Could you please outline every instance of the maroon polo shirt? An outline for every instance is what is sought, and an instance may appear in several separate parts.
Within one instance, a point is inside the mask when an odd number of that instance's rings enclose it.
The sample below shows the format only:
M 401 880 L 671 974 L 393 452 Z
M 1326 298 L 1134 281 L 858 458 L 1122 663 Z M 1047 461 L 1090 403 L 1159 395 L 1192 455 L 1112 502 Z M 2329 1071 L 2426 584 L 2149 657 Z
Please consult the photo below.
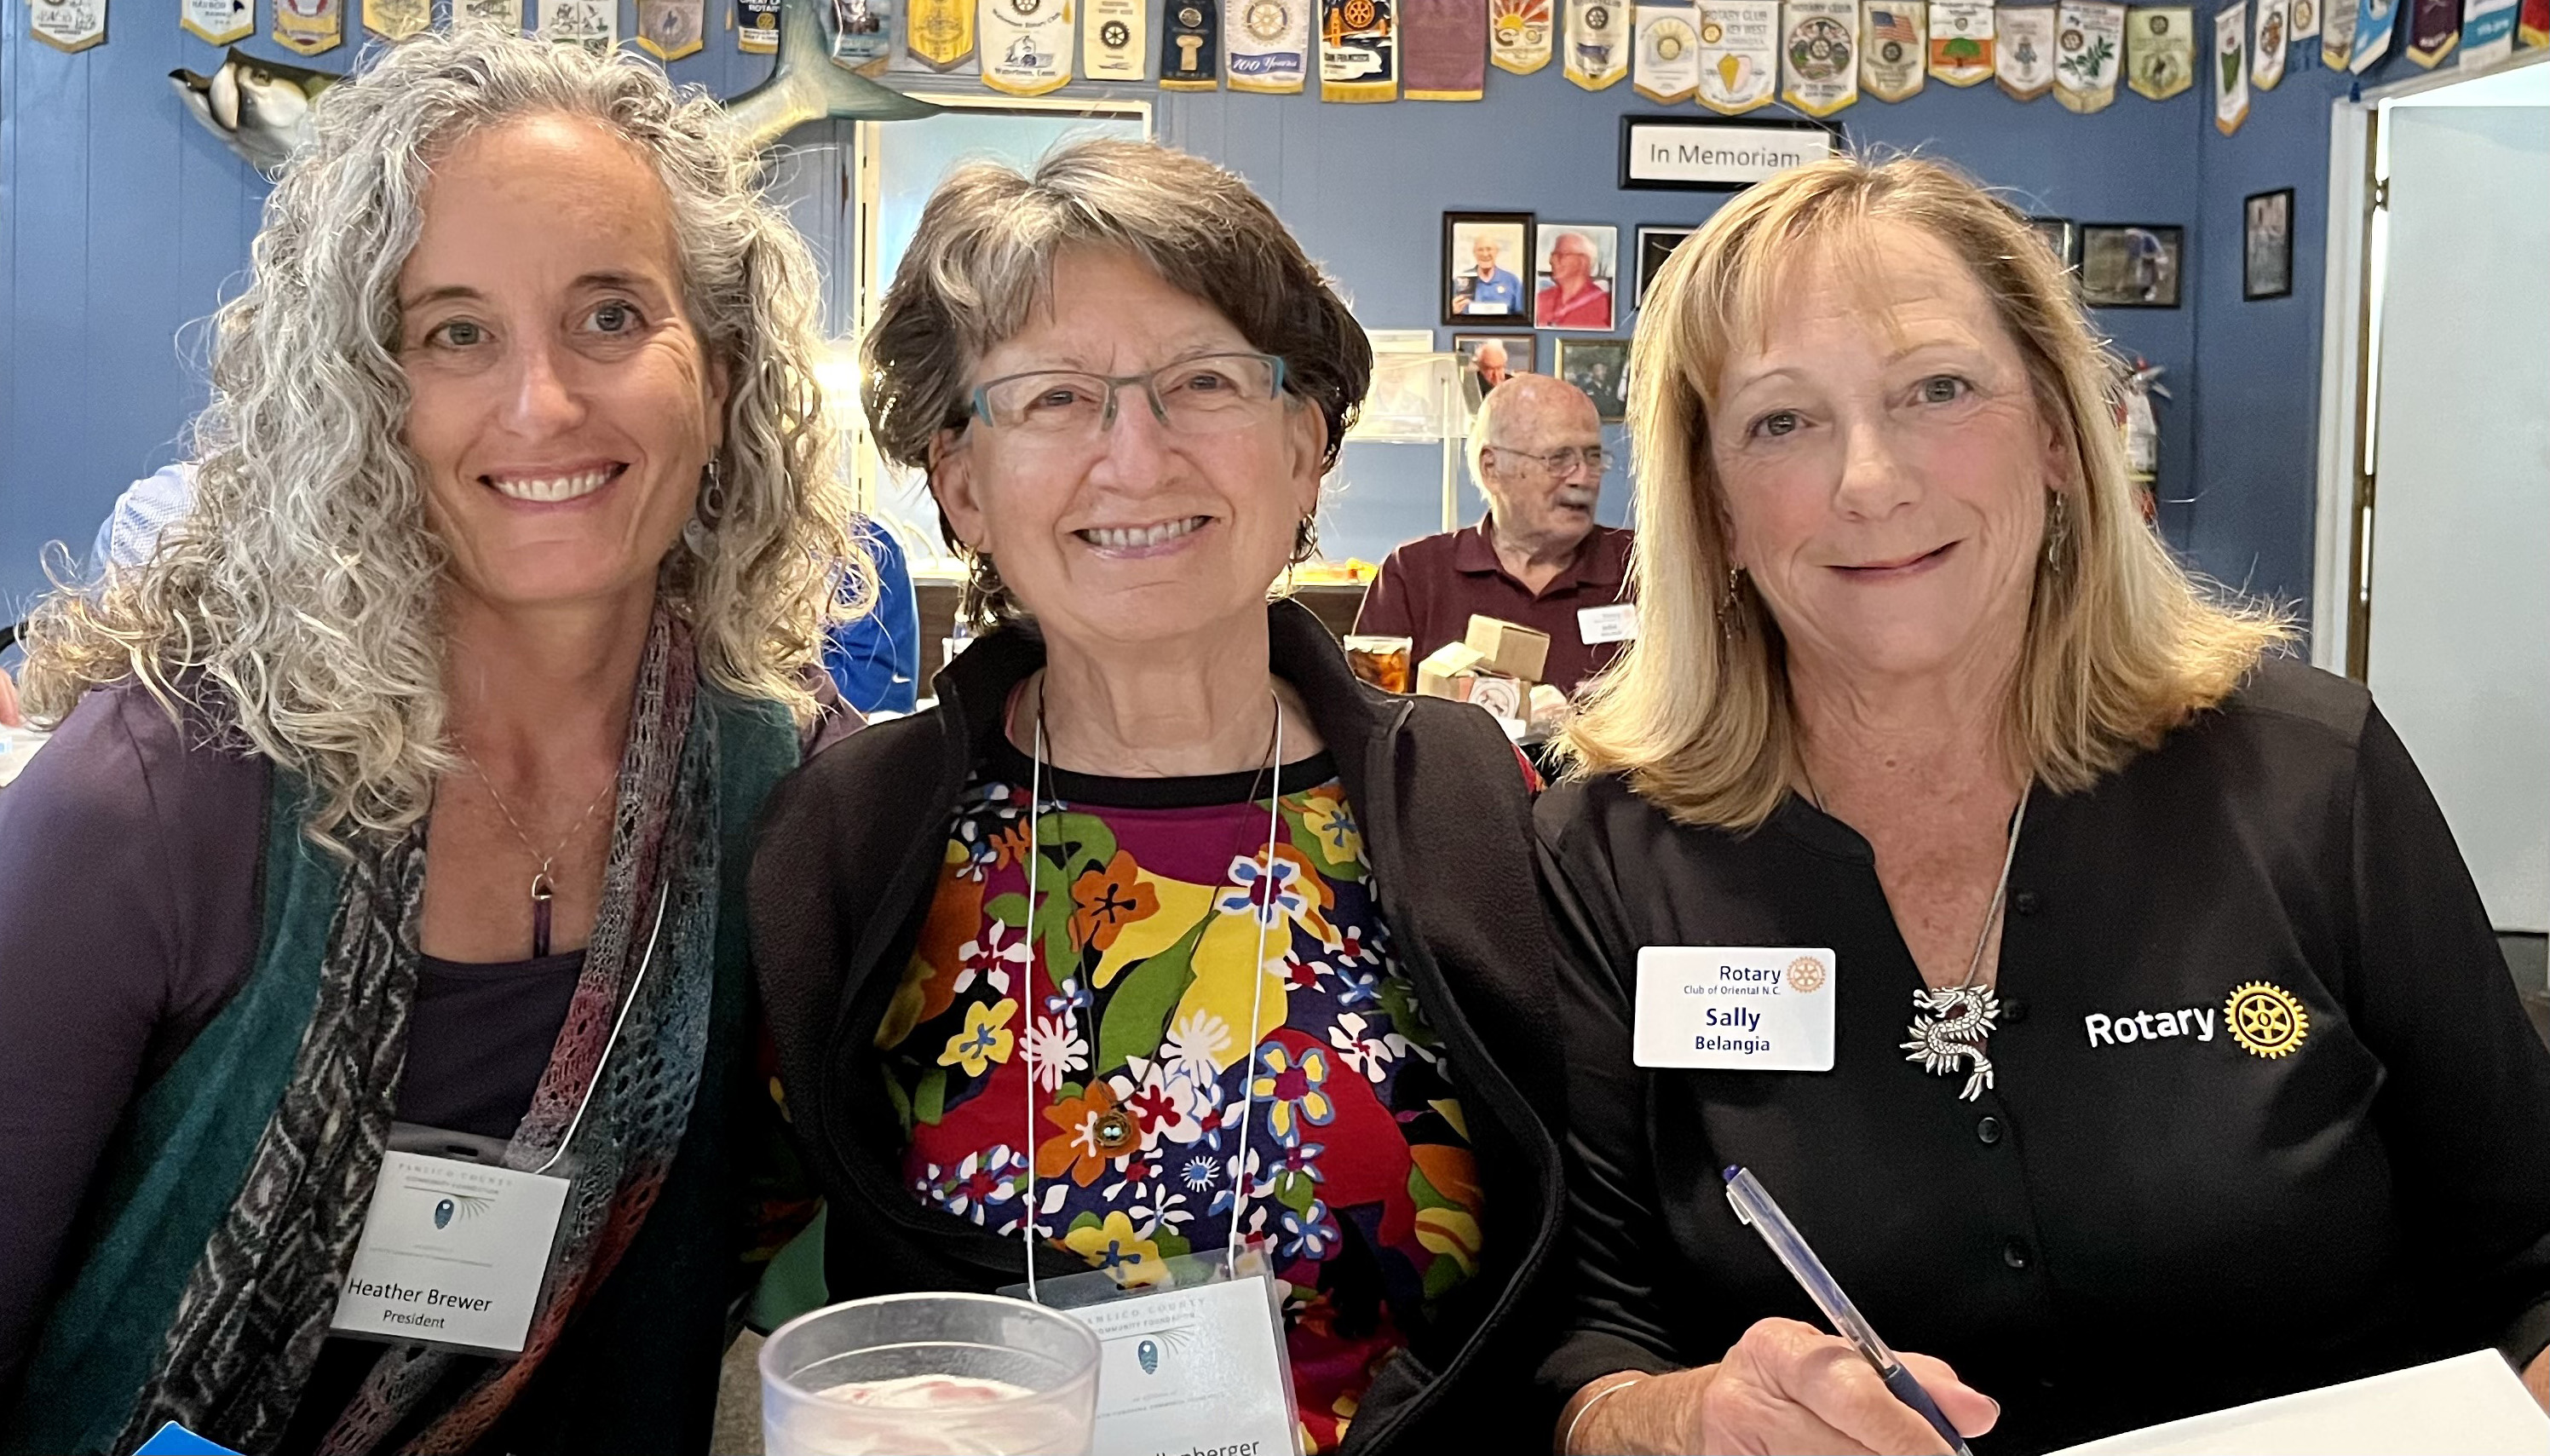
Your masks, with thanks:
M 1609 663 L 1623 643 L 1584 641 L 1579 611 L 1628 601 L 1626 566 L 1632 534 L 1628 530 L 1595 526 L 1574 560 L 1535 595 L 1501 566 L 1490 536 L 1491 517 L 1475 527 L 1413 540 L 1393 550 L 1366 593 L 1354 629 L 1358 634 L 1410 636 L 1417 659 L 1465 636 L 1469 618 L 1476 613 L 1543 631 L 1551 639 L 1542 679 L 1571 691 Z

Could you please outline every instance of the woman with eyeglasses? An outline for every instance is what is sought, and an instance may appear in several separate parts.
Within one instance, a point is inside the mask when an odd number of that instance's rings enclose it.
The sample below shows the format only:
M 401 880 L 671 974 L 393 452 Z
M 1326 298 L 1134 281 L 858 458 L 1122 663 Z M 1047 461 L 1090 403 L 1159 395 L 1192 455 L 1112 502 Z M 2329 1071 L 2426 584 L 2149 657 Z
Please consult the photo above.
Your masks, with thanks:
M 1087 142 L 1059 148 L 1025 175 L 992 163 L 959 169 L 932 196 L 867 345 L 869 415 L 882 452 L 928 474 L 949 542 L 971 565 L 966 611 L 988 630 L 935 681 L 936 707 L 849 737 L 783 784 L 763 822 L 750 884 L 754 938 L 794 1126 L 827 1191 L 830 1296 L 1002 1288 L 1104 1269 L 1141 1286 L 1173 1259 L 1262 1243 L 1277 1285 L 1299 1424 L 1312 1451 L 1507 1445 L 1547 1319 L 1538 1298 L 1563 1208 L 1552 962 L 1528 862 L 1527 773 L 1492 720 L 1472 707 L 1367 689 L 1311 612 L 1269 591 L 1310 549 L 1321 485 L 1372 372 L 1362 329 L 1266 205 L 1229 171 L 1150 145 Z

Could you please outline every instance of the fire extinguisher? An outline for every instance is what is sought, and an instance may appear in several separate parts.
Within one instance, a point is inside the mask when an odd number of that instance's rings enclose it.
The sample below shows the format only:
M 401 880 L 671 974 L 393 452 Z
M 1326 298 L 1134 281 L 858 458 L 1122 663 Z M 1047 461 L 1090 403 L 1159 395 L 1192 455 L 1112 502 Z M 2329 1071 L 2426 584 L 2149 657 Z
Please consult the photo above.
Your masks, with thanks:
M 2158 472 L 2159 429 L 2152 398 L 2154 394 L 2165 400 L 2174 398 L 2168 389 L 2157 383 L 2164 369 L 2137 355 L 2120 379 L 2115 414 L 2123 438 L 2129 477 L 2136 487 L 2143 518 L 2149 524 L 2156 515 L 2154 488 Z

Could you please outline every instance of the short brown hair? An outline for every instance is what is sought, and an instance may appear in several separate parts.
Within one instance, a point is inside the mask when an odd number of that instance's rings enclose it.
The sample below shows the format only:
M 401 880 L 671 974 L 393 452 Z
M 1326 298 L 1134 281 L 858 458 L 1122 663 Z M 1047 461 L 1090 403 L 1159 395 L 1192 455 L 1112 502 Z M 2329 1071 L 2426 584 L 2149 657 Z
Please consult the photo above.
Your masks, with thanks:
M 972 162 L 953 171 L 932 195 L 865 345 L 867 417 L 880 452 L 905 468 L 928 468 L 935 436 L 966 425 L 970 372 L 983 354 L 1024 328 L 1049 292 L 1055 258 L 1074 246 L 1120 251 L 1137 258 L 1169 284 L 1217 308 L 1257 349 L 1284 359 L 1286 391 L 1320 410 L 1327 428 L 1323 469 L 1331 467 L 1371 382 L 1370 341 L 1331 282 L 1243 179 L 1215 163 L 1150 143 L 1090 139 L 1059 145 L 1027 172 L 999 162 Z M 977 594 L 998 590 L 985 562 L 974 562 Z M 951 548 L 973 560 L 941 517 L 941 531 Z
M 1575 773 L 1623 772 L 1642 796 L 1682 823 L 1744 829 L 1767 820 L 1802 770 L 1780 627 L 1756 591 L 1732 587 L 1708 413 L 1726 360 L 1760 336 L 1781 295 L 1813 261 L 1835 252 L 1846 266 L 1871 262 L 1873 226 L 1906 227 L 1936 241 L 1969 269 L 2026 365 L 2040 409 L 2068 444 L 2073 477 L 2058 486 L 2069 528 L 2050 532 L 2038 559 L 2025 643 L 2003 731 L 2018 770 L 2061 793 L 2083 790 L 2235 689 L 2263 653 L 2292 635 L 2277 612 L 2216 595 L 2186 573 L 2142 519 L 2110 409 L 2116 374 L 2059 263 L 2014 211 L 1954 169 L 1925 159 L 1839 157 L 1781 173 L 1729 201 L 1664 264 L 1641 311 L 1628 377 L 1638 530 L 1632 555 L 1641 633 L 1597 683 L 1563 742 Z

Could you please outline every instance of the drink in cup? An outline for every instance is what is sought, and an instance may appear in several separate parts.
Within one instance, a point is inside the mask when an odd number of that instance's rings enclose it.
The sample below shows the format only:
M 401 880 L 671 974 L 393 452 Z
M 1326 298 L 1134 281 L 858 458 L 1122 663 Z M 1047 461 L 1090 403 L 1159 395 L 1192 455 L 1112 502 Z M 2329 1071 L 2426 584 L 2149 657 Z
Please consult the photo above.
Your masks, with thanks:
M 818 1310 L 789 1322 L 769 1337 L 760 1353 L 765 1450 L 775 1456 L 1086 1456 L 1095 1418 L 1100 1341 L 1075 1318 L 1025 1302 L 980 1294 L 914 1294 L 873 1298 Z

